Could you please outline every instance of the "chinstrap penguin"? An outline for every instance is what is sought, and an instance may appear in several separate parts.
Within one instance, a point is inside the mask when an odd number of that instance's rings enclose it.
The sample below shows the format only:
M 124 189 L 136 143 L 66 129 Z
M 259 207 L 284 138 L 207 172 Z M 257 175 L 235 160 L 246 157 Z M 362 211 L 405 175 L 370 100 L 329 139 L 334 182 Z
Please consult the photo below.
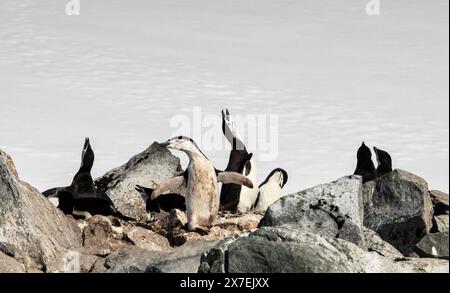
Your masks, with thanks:
M 245 145 L 237 132 L 235 120 L 234 122 L 227 108 L 226 110 L 222 110 L 222 130 L 224 135 L 232 146 L 230 153 L 228 164 L 225 171 L 229 171 L 236 172 L 245 176 L 251 180 L 254 184 L 254 188 L 250 188 L 237 184 L 222 184 L 220 195 L 220 210 L 225 210 L 233 212 L 245 212 L 250 210 L 254 204 L 258 195 L 257 180 L 256 163 L 253 157 L 253 154 L 248 152 Z
M 356 168 L 354 172 L 354 175 L 358 175 L 362 177 L 362 182 L 365 183 L 372 180 L 376 179 L 377 175 L 376 174 L 376 170 L 374 164 L 372 160 L 372 154 L 370 148 L 367 147 L 364 142 L 363 142 L 361 146 L 359 148 L 357 152 L 357 164 Z
M 286 171 L 280 168 L 274 169 L 260 185 L 257 199 L 254 206 L 254 210 L 259 212 L 264 211 L 272 204 L 283 196 L 282 189 L 286 184 L 288 179 L 288 175 Z
M 376 173 L 377 171 L 377 176 L 380 177 L 391 172 L 392 172 L 392 161 L 391 157 L 388 152 L 385 151 L 374 147 L 374 151 L 376 155 L 377 161 L 377 166 Z
M 146 204 L 146 211 L 149 212 L 161 213 L 162 212 L 169 212 L 173 209 L 178 209 L 182 211 L 186 211 L 185 197 L 179 194 L 173 193 L 162 194 L 154 200 L 151 200 L 151 195 L 155 189 L 150 188 L 142 187 L 144 186 L 137 185 L 135 188 L 140 194 Z
M 74 177 L 70 186 L 53 188 L 43 192 L 43 195 L 49 198 L 54 197 L 58 198 L 58 207 L 66 214 L 70 214 L 81 217 L 88 218 L 94 215 L 114 216 L 123 220 L 135 220 L 122 214 L 116 209 L 112 201 L 107 194 L 98 190 L 95 185 L 91 175 L 91 170 L 93 166 L 95 156 L 92 148 L 90 144 L 89 138 L 86 137 L 82 153 L 81 165 L 78 171 Z
M 179 136 L 168 140 L 167 142 L 160 144 L 161 146 L 182 151 L 189 157 L 189 165 L 183 174 L 163 181 L 152 193 L 151 197 L 152 201 L 162 194 L 168 191 L 173 192 L 181 187 L 185 187 L 185 192 L 181 192 L 185 197 L 187 217 L 188 222 L 187 227 L 189 231 L 208 232 L 216 217 L 219 209 L 218 181 L 226 184 L 229 183 L 241 184 L 253 189 L 253 183 L 246 177 L 236 172 L 226 172 L 217 170 L 192 139 L 183 136 Z

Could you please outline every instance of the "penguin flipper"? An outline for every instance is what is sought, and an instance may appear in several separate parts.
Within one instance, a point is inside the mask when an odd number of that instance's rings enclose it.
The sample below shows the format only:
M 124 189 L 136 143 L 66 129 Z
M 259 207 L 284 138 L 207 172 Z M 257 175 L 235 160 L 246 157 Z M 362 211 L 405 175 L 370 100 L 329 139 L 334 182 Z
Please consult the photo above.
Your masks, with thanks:
M 64 191 L 68 188 L 66 187 L 56 187 L 47 190 L 41 193 L 46 197 L 57 197 L 59 192 Z
M 217 177 L 218 181 L 223 183 L 226 184 L 234 184 L 243 185 L 251 189 L 254 187 L 252 181 L 248 178 L 245 176 L 241 174 L 236 172 L 225 171 L 223 172 L 218 172 Z
M 175 193 L 184 196 L 186 193 L 186 181 L 185 176 L 181 175 L 179 176 L 178 176 L 167 179 L 157 186 L 153 191 L 150 197 L 151 201 L 155 199 L 164 193 L 168 192 L 173 193 Z

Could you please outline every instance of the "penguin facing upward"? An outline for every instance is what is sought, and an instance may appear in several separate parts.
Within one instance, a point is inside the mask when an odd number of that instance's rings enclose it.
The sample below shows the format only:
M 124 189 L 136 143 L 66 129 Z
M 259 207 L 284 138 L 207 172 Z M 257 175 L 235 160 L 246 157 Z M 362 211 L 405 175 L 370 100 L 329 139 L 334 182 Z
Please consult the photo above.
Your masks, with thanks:
M 257 180 L 257 174 L 256 163 L 253 157 L 253 154 L 248 152 L 245 145 L 240 137 L 236 128 L 236 124 L 229 112 L 227 108 L 222 111 L 222 130 L 224 135 L 232 146 L 230 153 L 229 160 L 225 171 L 229 171 L 236 172 L 245 176 L 251 180 L 254 184 L 254 188 L 248 188 L 248 187 L 236 184 L 223 184 L 221 188 L 220 197 L 220 210 L 225 210 L 235 212 L 237 211 L 242 212 L 250 211 L 255 202 L 258 194 L 258 189 L 256 184 Z
M 75 175 L 70 186 L 53 188 L 43 192 L 42 194 L 48 198 L 57 197 L 59 202 L 58 207 L 66 214 L 71 214 L 88 218 L 93 215 L 97 214 L 107 216 L 114 216 L 123 220 L 135 220 L 125 216 L 118 211 L 116 209 L 112 201 L 107 194 L 98 190 L 95 186 L 91 173 L 95 157 L 93 150 L 90 144 L 89 138 L 86 138 L 83 148 L 81 159 L 81 165 L 78 171 Z
M 391 157 L 388 152 L 385 151 L 374 147 L 374 151 L 376 155 L 377 161 L 377 166 L 376 173 L 377 171 L 377 176 L 380 177 L 391 172 L 392 172 L 392 161 Z
M 189 164 L 185 172 L 181 175 L 163 181 L 152 193 L 151 198 L 153 200 L 168 191 L 172 192 L 181 186 L 185 186 L 185 196 L 188 225 L 187 226 L 189 231 L 208 232 L 216 217 L 219 209 L 219 204 L 220 198 L 217 187 L 219 181 L 226 184 L 231 183 L 244 185 L 250 188 L 254 188 L 252 182 L 243 175 L 236 172 L 226 172 L 217 170 L 192 139 L 183 136 L 179 136 L 168 140 L 167 142 L 160 144 L 161 146 L 182 151 L 189 157 Z
M 146 211 L 149 212 L 161 213 L 162 212 L 169 212 L 173 209 L 178 209 L 182 211 L 186 211 L 186 205 L 184 196 L 175 193 L 171 193 L 163 194 L 153 200 L 151 199 L 151 195 L 155 189 L 143 187 L 137 184 L 135 188 L 138 191 L 146 204 Z
M 376 170 L 374 164 L 372 160 L 372 154 L 370 148 L 367 147 L 363 141 L 362 144 L 359 148 L 357 152 L 357 164 L 356 168 L 354 172 L 354 175 L 358 175 L 362 177 L 362 182 L 365 183 L 372 180 L 376 179 Z
M 286 171 L 280 168 L 276 168 L 271 172 L 259 187 L 258 197 L 254 206 L 254 210 L 259 212 L 264 211 L 272 204 L 276 201 L 282 197 L 282 189 L 287 182 L 288 179 L 288 175 Z

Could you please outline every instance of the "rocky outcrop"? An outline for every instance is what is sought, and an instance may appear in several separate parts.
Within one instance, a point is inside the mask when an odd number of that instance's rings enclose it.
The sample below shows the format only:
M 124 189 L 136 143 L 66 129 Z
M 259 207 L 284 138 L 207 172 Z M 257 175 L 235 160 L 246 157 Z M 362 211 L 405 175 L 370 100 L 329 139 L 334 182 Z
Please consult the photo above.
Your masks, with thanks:
M 363 244 L 364 238 L 362 230 L 363 222 L 362 182 L 360 176 L 347 176 L 330 183 L 321 185 L 293 194 L 284 196 L 269 207 L 260 223 L 260 227 L 267 226 L 274 226 L 287 225 L 299 230 L 306 231 L 328 237 L 336 237 L 350 241 L 359 245 Z
M 423 259 L 419 261 L 411 259 L 400 259 L 392 260 L 374 252 L 369 252 L 346 240 L 320 235 L 316 233 L 294 229 L 291 224 L 287 226 L 264 227 L 252 233 L 247 237 L 240 237 L 234 240 L 225 240 L 220 243 L 207 254 L 203 256 L 199 269 L 200 273 L 213 272 L 238 273 L 349 273 L 376 273 L 381 272 L 386 273 L 409 272 L 449 272 L 448 261 L 432 259 Z
M 133 246 L 128 246 L 123 249 L 108 256 L 103 265 L 108 273 L 126 272 L 141 273 L 147 272 L 150 273 L 160 272 L 173 273 L 192 273 L 196 272 L 200 264 L 201 255 L 217 244 L 217 241 L 210 242 L 206 241 L 194 241 L 174 249 L 170 252 L 151 251 Z
M 431 200 L 429 195 L 427 182 L 421 178 L 405 171 L 399 170 L 394 171 L 373 181 L 365 184 L 363 193 L 364 209 L 364 225 L 378 233 L 382 239 L 390 243 L 405 255 L 412 253 L 416 244 L 429 232 L 432 227 L 433 208 Z
M 419 256 L 424 257 L 432 257 L 449 259 L 449 235 L 448 230 L 447 232 L 443 232 L 430 234 L 426 235 L 417 245 L 415 251 Z
M 160 147 L 158 143 L 155 142 L 146 150 L 134 156 L 125 164 L 108 172 L 94 181 L 99 190 L 107 193 L 110 197 L 119 211 L 127 216 L 135 218 L 143 217 L 146 213 L 145 208 L 145 204 L 139 194 L 135 189 L 136 184 L 152 188 L 154 188 L 162 181 L 167 178 L 173 177 L 181 172 L 180 159 L 174 156 L 165 148 Z
M 71 250 L 81 246 L 81 234 L 79 229 L 74 225 L 50 202 L 32 186 L 20 180 L 12 160 L 7 154 L 0 150 L 0 243 L 14 247 L 21 256 L 26 271 L 38 271 L 51 272 L 62 271 L 64 266 L 64 255 Z M 9 266 L 14 269 L 17 266 Z

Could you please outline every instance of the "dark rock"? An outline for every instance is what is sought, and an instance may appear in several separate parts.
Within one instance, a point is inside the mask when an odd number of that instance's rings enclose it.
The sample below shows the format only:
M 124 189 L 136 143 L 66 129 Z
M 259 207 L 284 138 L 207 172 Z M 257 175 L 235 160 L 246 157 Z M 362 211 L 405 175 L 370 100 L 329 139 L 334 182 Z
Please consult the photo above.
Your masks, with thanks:
M 449 231 L 431 234 L 426 235 L 421 241 L 417 244 L 415 252 L 421 257 L 429 257 L 444 258 L 449 259 Z
M 208 272 L 215 273 L 219 272 L 232 273 L 377 273 L 422 272 L 448 272 L 448 260 L 425 259 L 421 262 L 416 259 L 389 259 L 376 252 L 367 251 L 350 242 L 337 238 L 331 238 L 295 229 L 290 226 L 278 226 L 276 227 L 263 227 L 248 236 L 221 242 L 207 254 L 203 256 L 198 272 L 204 273 Z
M 444 214 L 448 215 L 449 213 L 449 195 L 443 192 L 437 190 L 433 190 L 429 192 L 431 193 L 430 194 L 433 205 L 434 211 L 434 215 L 444 215 Z
M 363 229 L 365 242 L 365 247 L 367 251 L 372 251 L 376 252 L 381 255 L 392 260 L 399 259 L 405 256 L 394 247 L 385 241 L 374 231 L 368 228 L 364 227 Z
M 95 181 L 96 186 L 100 191 L 105 192 L 109 195 L 118 210 L 125 215 L 130 217 L 137 218 L 144 217 L 146 213 L 145 204 L 138 192 L 135 189 L 136 185 L 140 185 L 152 188 L 154 188 L 165 179 L 175 176 L 181 172 L 181 168 L 179 159 L 171 154 L 169 150 L 161 147 L 155 142 L 149 148 L 133 157 L 125 164 L 110 171 Z
M 81 244 L 81 233 L 79 229 L 66 219 L 63 213 L 58 209 L 32 186 L 20 180 L 12 160 L 7 154 L 0 150 L 0 243 L 8 243 L 24 253 L 23 258 L 23 262 L 27 271 L 35 271 L 40 270 L 48 272 L 55 272 L 63 270 L 63 256 L 67 251 L 78 248 Z
M 363 245 L 362 221 L 363 219 L 362 187 L 361 178 L 358 176 L 348 176 L 327 184 L 320 185 L 300 192 L 295 194 L 287 195 L 283 197 L 269 207 L 260 223 L 259 227 L 270 226 L 290 225 L 296 229 L 310 232 L 329 237 L 338 237 L 352 242 L 359 245 Z
M 413 250 L 418 241 L 430 231 L 432 224 L 433 210 L 427 184 L 422 178 L 402 170 L 394 170 L 394 171 L 374 181 L 365 184 L 363 193 L 364 203 L 364 225 L 369 228 L 377 232 L 383 240 L 387 241 L 405 255 L 409 255 Z

